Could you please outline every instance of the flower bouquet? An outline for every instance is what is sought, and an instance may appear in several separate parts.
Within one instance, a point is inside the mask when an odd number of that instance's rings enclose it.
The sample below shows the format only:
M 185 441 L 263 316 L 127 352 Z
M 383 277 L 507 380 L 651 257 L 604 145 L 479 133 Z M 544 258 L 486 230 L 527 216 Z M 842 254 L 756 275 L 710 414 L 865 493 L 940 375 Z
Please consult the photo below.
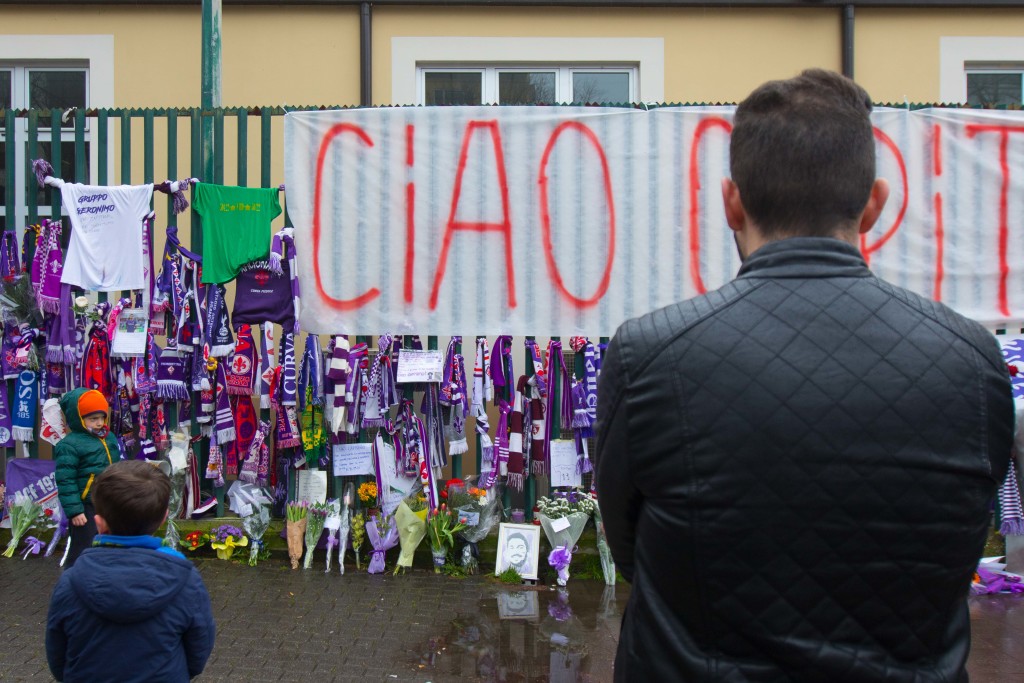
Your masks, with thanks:
M 396 574 L 403 568 L 407 568 L 412 566 L 415 551 L 422 541 L 426 534 L 426 527 L 427 505 L 425 496 L 420 491 L 403 500 L 399 505 L 394 516 L 398 531 L 401 550 L 394 572 Z
M 357 569 L 361 569 L 360 558 L 360 550 L 366 537 L 366 517 L 364 512 L 360 511 L 353 514 L 350 526 L 352 541 L 352 547 L 355 559 Z
M 304 501 L 296 501 L 287 503 L 286 510 L 287 523 L 286 527 L 288 550 L 292 569 L 298 569 L 299 561 L 302 557 L 303 539 L 307 524 L 308 503 Z
M 364 508 L 368 508 L 371 514 L 377 511 L 379 505 L 378 500 L 378 494 L 376 482 L 364 482 L 358 487 L 357 494 Z
M 606 585 L 611 586 L 615 585 L 616 581 L 616 571 L 615 566 L 608 543 L 599 505 L 595 497 L 593 514 L 596 530 L 596 542 L 601 562 L 604 580 Z
M 348 542 L 351 525 L 351 508 L 355 497 L 353 483 L 348 483 L 345 487 L 343 496 L 340 500 L 336 499 L 328 504 L 332 506 L 325 524 L 328 534 L 326 561 L 326 573 L 331 570 L 332 551 L 334 547 L 338 547 L 338 560 L 340 572 L 344 575 L 344 563 L 343 559 Z
M 596 500 L 587 492 L 571 491 L 567 493 L 556 492 L 551 497 L 543 497 L 538 500 L 535 510 L 546 537 L 554 552 L 549 555 L 549 564 L 559 572 L 558 584 L 564 586 L 568 578 L 568 565 L 580 536 L 596 506 Z
M 171 436 L 171 447 L 167 456 L 171 469 L 170 479 L 171 485 L 164 541 L 164 545 L 174 547 L 180 545 L 180 535 L 175 519 L 179 517 L 183 507 L 186 483 L 189 473 L 187 465 L 187 459 L 189 436 L 180 430 Z
M 68 533 L 69 520 L 61 508 L 57 508 L 56 512 L 49 508 L 43 511 L 48 520 L 48 526 L 54 529 L 54 531 L 50 541 L 46 548 L 45 557 L 50 557 L 54 552 L 62 537 Z
M 231 525 L 226 524 L 215 528 L 211 533 L 212 538 L 211 547 L 216 550 L 218 559 L 225 560 L 230 560 L 236 547 L 245 547 L 249 545 L 249 540 L 241 528 Z
M 432 514 L 427 517 L 427 530 L 432 552 L 435 573 L 441 573 L 441 569 L 445 563 L 448 549 L 454 546 L 455 534 L 466 528 L 466 517 L 459 517 L 459 513 L 447 507 L 443 502 L 439 508 L 435 508 Z
M 189 532 L 183 539 L 179 539 L 179 545 L 189 551 L 195 551 L 203 547 L 212 540 L 210 535 L 205 532 L 200 530 Z
M 468 574 L 475 574 L 479 565 L 479 553 L 477 544 L 486 537 L 500 520 L 502 495 L 500 483 L 487 490 L 474 486 L 476 480 L 472 477 L 467 477 L 466 489 L 448 488 L 448 504 L 461 518 L 465 518 L 465 528 L 458 532 L 458 537 L 465 542 L 461 555 L 461 564 Z
M 10 506 L 9 513 L 11 521 L 11 531 L 12 537 L 3 554 L 4 557 L 13 557 L 24 536 L 30 528 L 34 527 L 41 514 L 42 508 L 37 502 L 26 497 L 14 501 Z
M 269 525 L 270 519 L 270 510 L 268 506 L 264 505 L 260 505 L 256 511 L 243 517 L 242 521 L 244 529 L 246 533 L 252 541 L 248 561 L 249 566 L 256 566 L 258 561 L 260 552 L 264 546 L 262 539 Z
M 305 539 L 306 551 L 303 563 L 303 569 L 310 569 L 312 566 L 313 554 L 322 534 L 330 508 L 327 503 L 315 503 L 309 506 L 307 514 L 307 523 L 305 531 Z
M 394 515 L 387 516 L 382 514 L 378 514 L 371 517 L 365 526 L 366 535 L 370 542 L 372 548 L 371 557 L 368 568 L 368 573 L 374 574 L 383 572 L 385 568 L 385 552 L 398 544 L 399 537 L 398 530 L 395 520 Z

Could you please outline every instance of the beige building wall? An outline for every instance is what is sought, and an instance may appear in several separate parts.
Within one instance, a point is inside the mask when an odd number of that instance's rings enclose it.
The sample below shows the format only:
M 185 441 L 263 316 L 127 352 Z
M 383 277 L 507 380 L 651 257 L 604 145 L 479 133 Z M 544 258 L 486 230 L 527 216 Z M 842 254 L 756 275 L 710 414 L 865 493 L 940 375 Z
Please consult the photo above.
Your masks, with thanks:
M 839 69 L 839 15 L 832 9 L 784 10 L 693 9 L 495 8 L 444 8 L 376 7 L 373 11 L 373 100 L 379 104 L 409 104 L 389 101 L 392 90 L 392 39 L 398 37 L 529 37 L 538 39 L 565 38 L 660 38 L 664 40 L 664 100 L 675 102 L 733 102 L 765 79 L 787 77 L 810 65 Z M 520 59 L 529 62 L 531 50 L 526 46 Z
M 868 90 L 876 102 L 894 102 L 930 103 L 941 101 L 940 80 L 942 76 L 940 65 L 940 40 L 945 37 L 987 37 L 1024 36 L 1024 11 L 1013 10 L 961 8 L 944 10 L 915 11 L 908 9 L 894 10 L 858 9 L 856 13 L 855 76 Z M 1024 52 L 1017 59 L 1024 64 Z

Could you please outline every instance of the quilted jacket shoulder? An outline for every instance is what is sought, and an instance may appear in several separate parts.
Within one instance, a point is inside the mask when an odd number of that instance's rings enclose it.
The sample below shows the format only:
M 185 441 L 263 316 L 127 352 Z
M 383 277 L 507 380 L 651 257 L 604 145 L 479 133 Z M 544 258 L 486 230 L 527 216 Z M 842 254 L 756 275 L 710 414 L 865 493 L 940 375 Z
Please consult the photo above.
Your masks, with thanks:
M 970 637 L 965 594 L 987 533 L 991 500 L 1007 466 L 1014 425 L 1008 374 L 993 336 L 946 307 L 874 278 L 855 248 L 835 240 L 800 238 L 770 244 L 750 257 L 737 279 L 718 290 L 626 322 L 612 339 L 602 366 L 598 411 L 597 480 L 604 521 L 615 558 L 633 587 L 621 634 L 616 670 L 617 680 L 758 681 L 962 681 Z

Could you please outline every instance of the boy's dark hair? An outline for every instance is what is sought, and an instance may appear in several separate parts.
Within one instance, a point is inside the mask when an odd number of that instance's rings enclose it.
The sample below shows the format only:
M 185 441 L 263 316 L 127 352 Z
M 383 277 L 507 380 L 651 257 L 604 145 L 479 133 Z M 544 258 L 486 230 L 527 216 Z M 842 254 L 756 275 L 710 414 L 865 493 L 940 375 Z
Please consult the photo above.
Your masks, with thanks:
M 108 467 L 97 477 L 93 487 L 92 498 L 96 514 L 105 520 L 111 534 L 128 536 L 152 534 L 161 524 L 168 509 L 171 482 L 167 476 L 151 464 L 139 460 L 117 461 Z
M 874 135 L 870 115 L 872 104 L 867 92 L 853 81 L 837 73 L 818 69 L 808 69 L 793 79 L 767 82 L 752 92 L 736 109 L 730 147 L 731 176 L 738 187 L 743 207 L 765 237 L 774 239 L 786 236 L 834 236 L 838 230 L 849 228 L 865 207 L 876 175 Z

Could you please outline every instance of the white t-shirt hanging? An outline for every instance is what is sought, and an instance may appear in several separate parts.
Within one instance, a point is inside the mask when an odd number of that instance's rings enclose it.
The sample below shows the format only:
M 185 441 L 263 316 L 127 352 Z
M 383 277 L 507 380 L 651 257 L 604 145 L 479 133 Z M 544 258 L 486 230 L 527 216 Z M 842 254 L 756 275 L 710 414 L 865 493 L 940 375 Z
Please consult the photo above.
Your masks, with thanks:
M 66 182 L 61 188 L 63 203 L 70 217 L 72 229 L 61 281 L 93 291 L 120 291 L 146 288 L 142 221 L 149 212 L 154 184 L 109 186 L 93 186 Z

